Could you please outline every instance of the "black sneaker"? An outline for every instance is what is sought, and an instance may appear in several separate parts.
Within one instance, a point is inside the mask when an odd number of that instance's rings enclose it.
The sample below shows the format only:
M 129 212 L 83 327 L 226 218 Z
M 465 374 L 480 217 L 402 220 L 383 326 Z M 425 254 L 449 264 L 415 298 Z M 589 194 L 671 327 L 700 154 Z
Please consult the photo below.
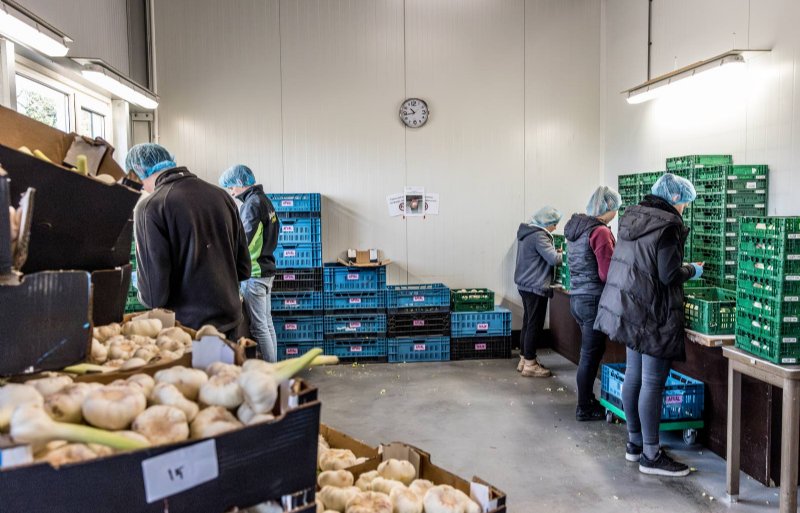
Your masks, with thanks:
M 593 403 L 587 407 L 578 406 L 576 410 L 576 420 L 580 422 L 605 420 L 606 416 L 605 408 L 598 403 Z
M 629 462 L 639 462 L 640 458 L 643 453 L 643 447 L 630 442 L 626 443 L 626 460 Z
M 662 450 L 659 451 L 653 460 L 648 459 L 642 452 L 639 462 L 639 471 L 644 474 L 674 477 L 683 477 L 689 475 L 690 471 L 688 466 L 674 460 Z

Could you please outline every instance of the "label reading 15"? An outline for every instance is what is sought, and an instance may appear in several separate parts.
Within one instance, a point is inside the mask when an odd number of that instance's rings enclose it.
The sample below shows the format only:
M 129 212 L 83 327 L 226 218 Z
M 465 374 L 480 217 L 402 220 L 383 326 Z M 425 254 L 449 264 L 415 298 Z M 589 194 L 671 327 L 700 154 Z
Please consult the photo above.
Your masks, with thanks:
M 162 454 L 142 461 L 142 471 L 147 503 L 151 503 L 182 492 L 217 478 L 219 473 L 215 441 L 213 439 Z

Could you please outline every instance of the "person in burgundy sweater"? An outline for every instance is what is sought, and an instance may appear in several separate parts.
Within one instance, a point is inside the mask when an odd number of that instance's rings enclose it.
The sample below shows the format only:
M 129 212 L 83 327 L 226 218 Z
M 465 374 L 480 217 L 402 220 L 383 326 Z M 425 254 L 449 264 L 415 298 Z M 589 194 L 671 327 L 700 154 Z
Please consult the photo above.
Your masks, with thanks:
M 579 422 L 605 419 L 605 410 L 598 402 L 593 392 L 594 384 L 605 349 L 606 334 L 594 329 L 600 298 L 603 292 L 616 241 L 608 225 L 614 218 L 621 205 L 621 196 L 614 190 L 601 185 L 594 193 L 587 204 L 586 214 L 574 214 L 565 227 L 570 278 L 570 309 L 581 330 L 581 350 L 577 376 L 578 403 L 575 417 Z

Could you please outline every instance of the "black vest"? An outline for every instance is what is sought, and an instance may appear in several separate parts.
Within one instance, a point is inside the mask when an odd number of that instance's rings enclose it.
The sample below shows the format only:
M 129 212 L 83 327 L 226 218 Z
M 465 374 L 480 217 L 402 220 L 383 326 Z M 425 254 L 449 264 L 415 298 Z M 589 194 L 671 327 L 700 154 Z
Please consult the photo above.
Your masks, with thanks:
M 574 214 L 565 226 L 565 237 L 568 244 L 567 253 L 570 276 L 570 295 L 584 295 L 601 296 L 605 284 L 600 280 L 597 259 L 590 245 L 590 236 L 594 229 L 604 224 L 596 218 L 583 214 Z

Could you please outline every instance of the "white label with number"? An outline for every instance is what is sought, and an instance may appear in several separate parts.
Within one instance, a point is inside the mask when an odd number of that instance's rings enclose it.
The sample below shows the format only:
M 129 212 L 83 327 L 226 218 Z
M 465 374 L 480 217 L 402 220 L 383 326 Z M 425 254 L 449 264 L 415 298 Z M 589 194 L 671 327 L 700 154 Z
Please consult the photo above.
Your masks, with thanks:
M 424 302 L 425 300 L 425 296 L 413 296 L 413 302 Z
M 487 344 L 485 343 L 479 343 L 475 344 L 475 350 L 480 351 L 486 350 L 487 348 Z
M 355 281 L 359 280 L 359 274 L 357 273 L 349 273 L 351 274 L 347 274 L 347 278 L 345 278 L 349 281 Z
M 285 306 L 296 306 L 298 305 L 298 301 L 295 299 L 288 299 L 284 301 Z
M 747 182 L 746 184 L 746 188 L 749 189 L 756 189 L 757 187 L 757 182 Z
M 294 323 L 286 323 L 284 326 L 284 330 L 287 331 L 295 331 L 298 329 L 298 325 Z
M 293 347 L 295 348 L 287 348 L 286 351 L 286 355 L 298 355 L 299 353 L 299 348 Z
M 413 346 L 413 350 L 416 351 L 425 351 L 426 349 L 426 345 L 424 344 L 414 344 Z
M 489 323 L 478 323 L 476 328 L 478 332 L 479 331 L 488 331 L 489 327 Z
M 292 200 L 282 200 L 281 202 L 281 206 L 284 207 L 293 207 L 294 205 L 294 201 Z
M 799 321 L 798 317 L 794 316 L 790 317 L 784 317 L 783 322 L 788 323 L 796 323 Z
M 285 250 L 284 253 L 284 257 L 295 257 L 297 253 L 296 250 Z
M 165 453 L 142 461 L 142 471 L 147 504 L 180 493 L 217 478 L 219 471 L 215 440 L 212 439 L 183 448 Z
M 362 346 L 351 346 L 350 348 L 350 352 L 354 353 L 358 353 L 362 352 Z
M 800 296 L 786 296 L 784 299 L 785 302 L 800 302 Z
M 349 328 L 354 329 L 358 329 L 362 327 L 362 323 L 360 322 L 350 322 L 349 324 Z
M 286 233 L 293 233 L 295 230 L 294 226 L 290 225 L 286 226 L 284 226 L 282 227 L 282 231 Z
M 284 281 L 295 281 L 296 279 L 296 275 L 292 274 L 285 274 L 284 277 Z
M 349 300 L 349 304 L 361 304 L 362 300 L 361 298 L 350 298 Z
M 425 326 L 425 320 L 413 320 L 413 326 L 416 327 L 421 327 Z

